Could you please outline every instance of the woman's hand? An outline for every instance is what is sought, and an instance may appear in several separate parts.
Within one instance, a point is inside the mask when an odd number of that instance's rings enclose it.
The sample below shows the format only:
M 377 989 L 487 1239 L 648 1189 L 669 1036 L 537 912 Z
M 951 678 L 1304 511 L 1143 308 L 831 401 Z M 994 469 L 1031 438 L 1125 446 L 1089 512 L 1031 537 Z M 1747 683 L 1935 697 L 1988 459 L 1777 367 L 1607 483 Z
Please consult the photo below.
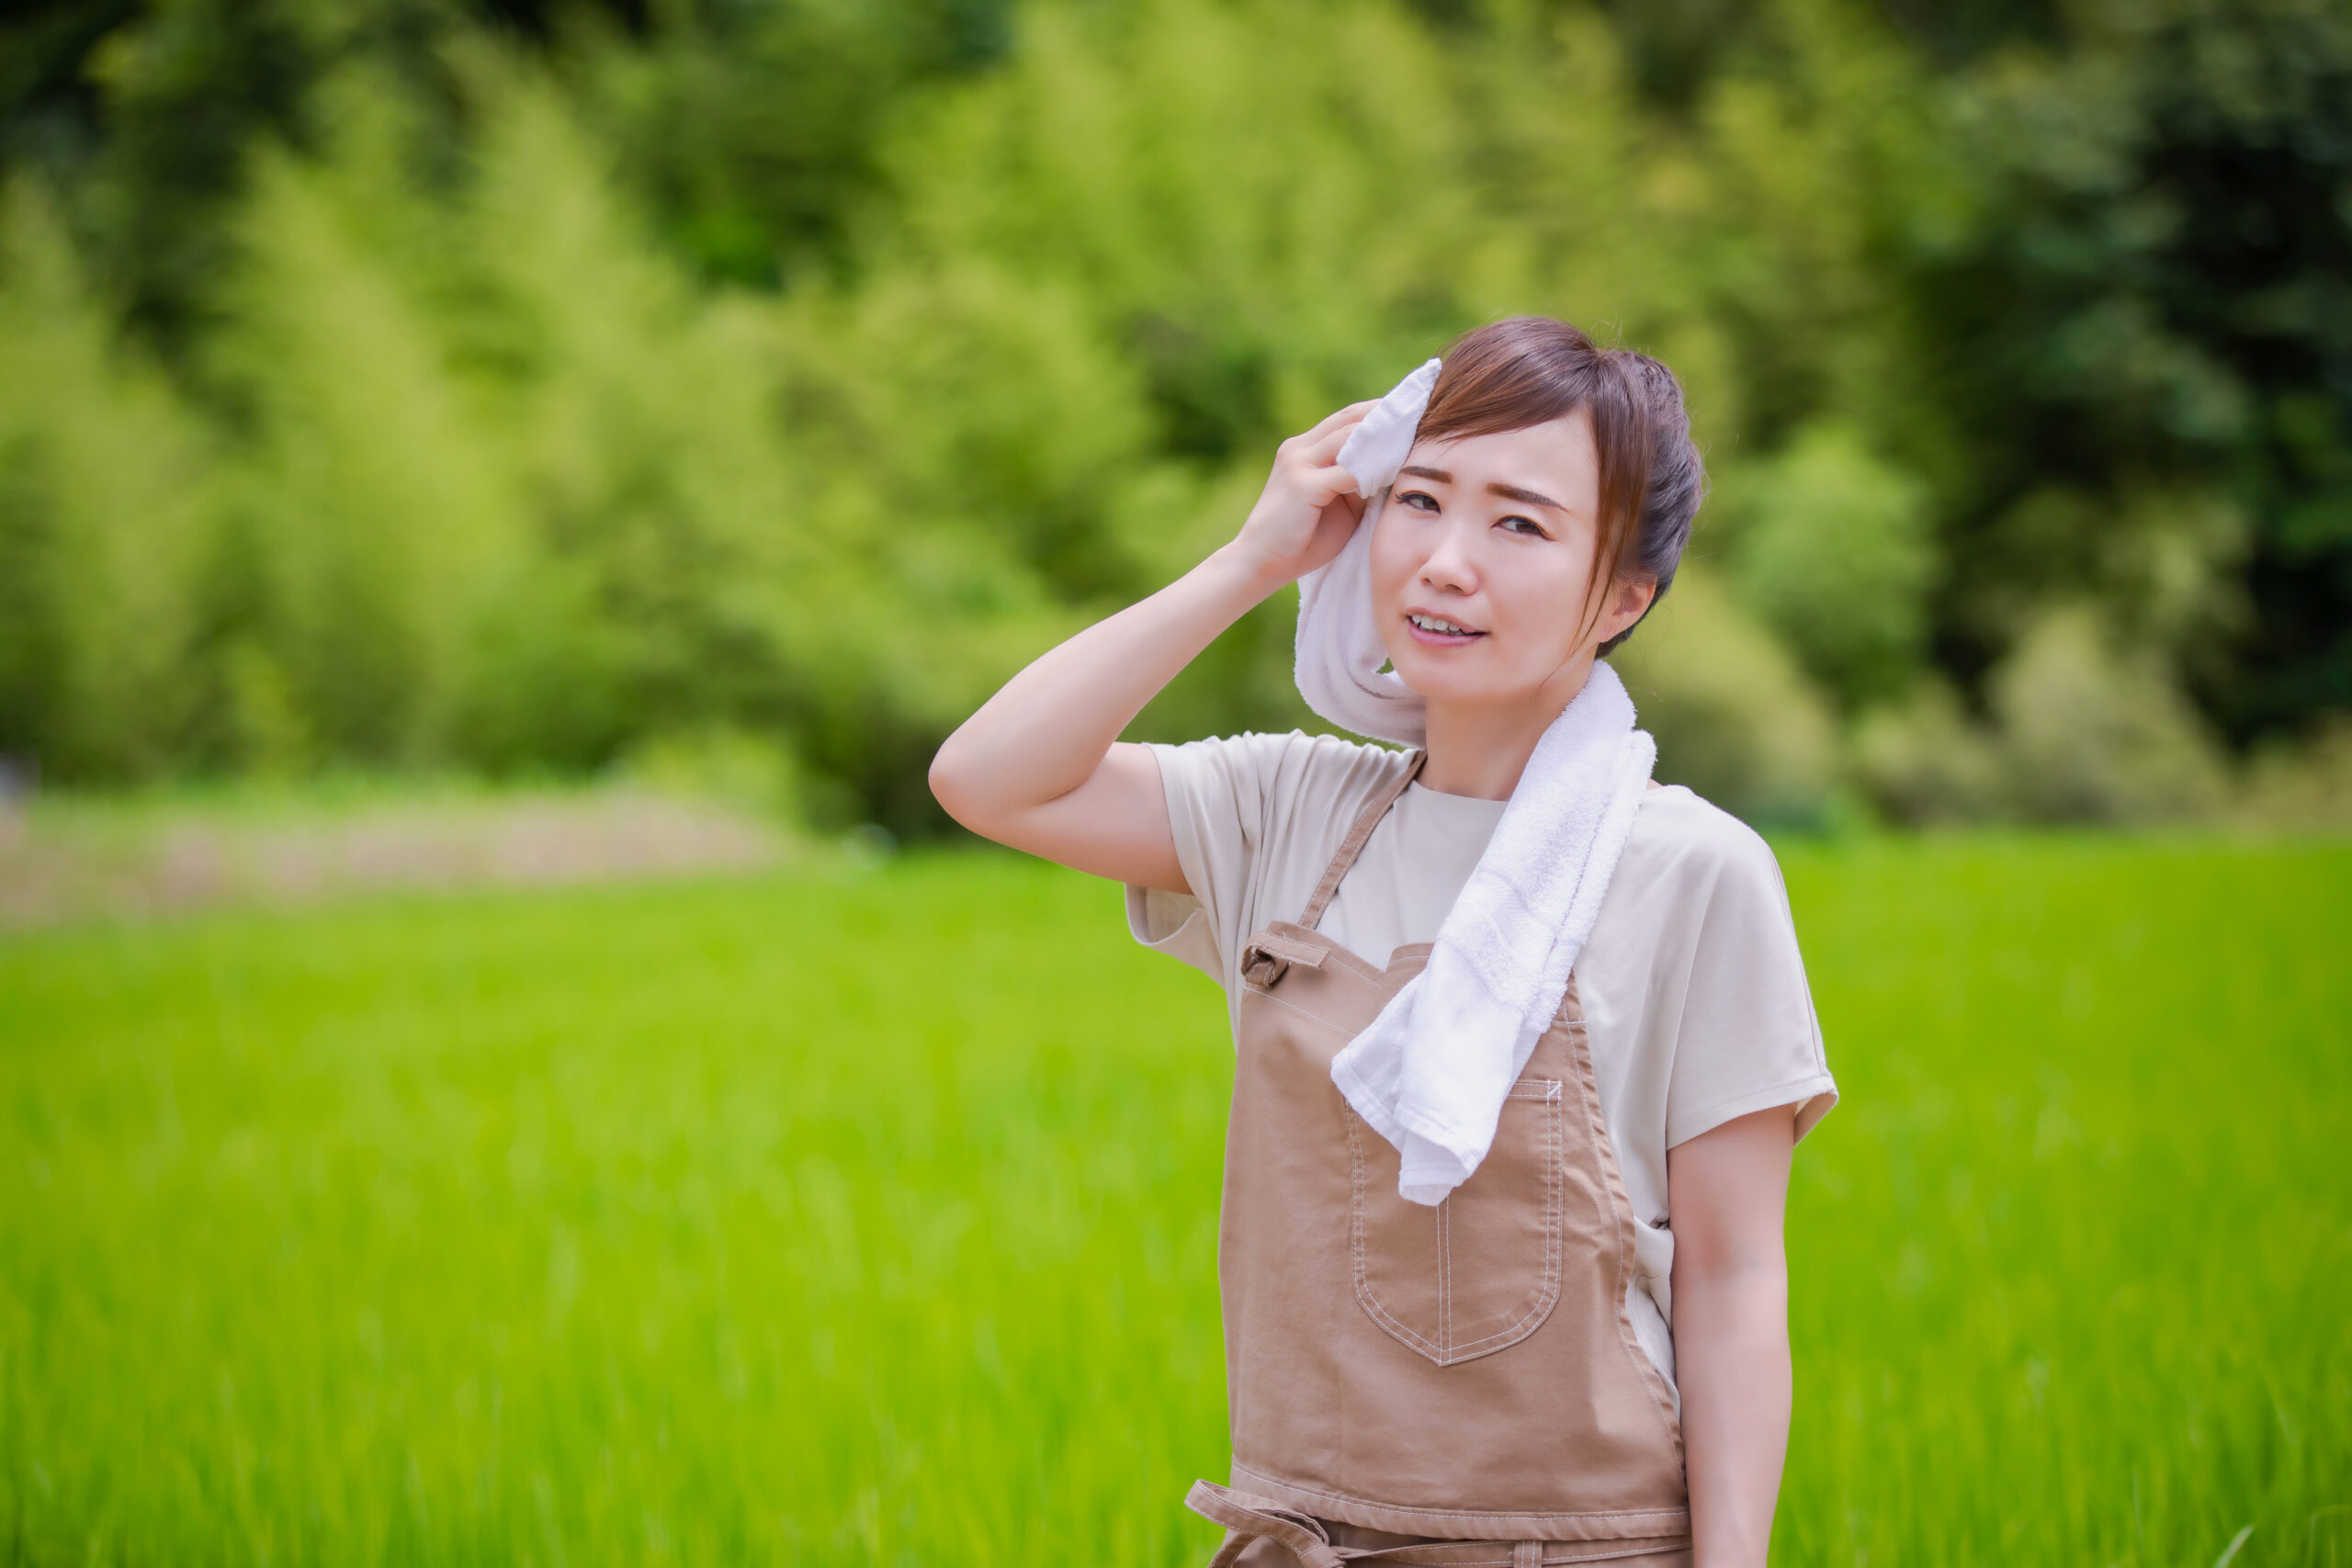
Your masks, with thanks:
M 1369 400 L 1338 410 L 1307 432 L 1282 442 L 1265 487 L 1231 547 L 1268 593 L 1335 558 L 1364 515 L 1367 502 L 1356 492 L 1356 479 L 1335 465 L 1340 448 L 1376 402 Z

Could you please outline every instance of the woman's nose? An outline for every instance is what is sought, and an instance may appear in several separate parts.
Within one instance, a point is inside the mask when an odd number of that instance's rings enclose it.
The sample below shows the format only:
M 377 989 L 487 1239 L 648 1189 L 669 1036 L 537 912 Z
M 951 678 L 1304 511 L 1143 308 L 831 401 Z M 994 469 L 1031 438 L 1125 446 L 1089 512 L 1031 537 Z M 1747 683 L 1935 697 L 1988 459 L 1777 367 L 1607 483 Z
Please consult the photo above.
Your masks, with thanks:
M 1451 526 L 1442 530 L 1430 555 L 1424 560 L 1419 575 L 1422 582 L 1432 588 L 1467 592 L 1475 590 L 1477 576 L 1460 528 Z

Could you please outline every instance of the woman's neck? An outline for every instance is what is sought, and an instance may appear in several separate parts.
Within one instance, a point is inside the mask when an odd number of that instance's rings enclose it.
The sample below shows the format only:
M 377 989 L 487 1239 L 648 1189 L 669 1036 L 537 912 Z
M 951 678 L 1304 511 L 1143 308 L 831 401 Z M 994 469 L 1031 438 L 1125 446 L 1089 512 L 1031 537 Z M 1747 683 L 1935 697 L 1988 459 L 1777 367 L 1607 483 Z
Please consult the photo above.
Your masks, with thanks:
M 1544 733 L 1582 690 L 1595 660 L 1589 652 L 1564 666 L 1532 692 L 1497 702 L 1466 702 L 1430 697 L 1425 705 L 1428 758 L 1418 779 L 1424 787 L 1441 794 L 1503 801 L 1510 797 Z

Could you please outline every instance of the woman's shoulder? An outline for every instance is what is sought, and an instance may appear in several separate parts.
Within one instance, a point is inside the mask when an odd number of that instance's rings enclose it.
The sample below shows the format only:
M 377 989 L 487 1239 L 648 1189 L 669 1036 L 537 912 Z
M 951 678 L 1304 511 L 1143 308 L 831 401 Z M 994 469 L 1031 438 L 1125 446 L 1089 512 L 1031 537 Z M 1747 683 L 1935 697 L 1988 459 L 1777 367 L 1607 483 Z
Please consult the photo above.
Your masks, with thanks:
M 1410 753 L 1329 734 L 1312 734 L 1294 729 L 1279 733 L 1249 731 L 1161 747 L 1164 768 L 1170 761 L 1188 773 L 1216 773 L 1239 794 L 1298 803 L 1333 804 L 1390 781 L 1409 763 Z
M 1335 737 L 1294 731 L 1280 734 L 1247 733 L 1152 747 L 1159 762 L 1172 834 L 1188 880 L 1230 942 L 1255 924 L 1265 910 L 1288 918 L 1304 901 L 1352 820 L 1409 761 L 1409 755 Z
M 1724 881 L 1778 888 L 1781 880 L 1777 860 L 1766 840 L 1746 822 L 1683 785 L 1672 784 L 1649 789 L 1645 795 L 1620 865 L 1645 881 L 1680 884 L 1709 890 Z

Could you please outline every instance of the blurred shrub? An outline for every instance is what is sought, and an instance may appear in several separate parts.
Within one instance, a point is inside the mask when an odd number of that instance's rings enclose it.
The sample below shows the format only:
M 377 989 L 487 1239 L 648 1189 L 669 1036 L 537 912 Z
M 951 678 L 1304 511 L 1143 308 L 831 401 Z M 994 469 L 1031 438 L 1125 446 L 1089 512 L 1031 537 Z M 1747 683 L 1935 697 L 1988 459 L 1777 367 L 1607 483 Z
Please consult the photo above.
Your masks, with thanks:
M 1625 680 L 1645 728 L 1656 736 L 1659 749 L 1657 778 L 1683 784 L 1748 820 L 1787 825 L 1817 824 L 1829 805 L 1838 763 L 1835 730 L 1822 702 L 1770 633 L 1742 613 L 1711 570 L 1695 563 L 1684 568 L 1667 596 L 1611 661 Z
M 667 794 L 703 796 L 742 807 L 762 816 L 791 823 L 817 821 L 840 826 L 844 801 L 809 798 L 808 785 L 791 753 L 772 737 L 727 727 L 711 727 L 653 737 L 632 750 L 616 769 L 620 780 Z
M 2150 822 L 2207 815 L 2222 803 L 2227 780 L 2210 733 L 2153 655 L 2118 649 L 2097 610 L 2076 606 L 2051 611 L 2030 628 L 2016 650 L 1993 675 L 1989 689 L 2016 803 L 2028 816 L 2052 820 Z
M 2165 671 L 2160 651 L 2121 639 L 2105 614 L 2092 605 L 2049 610 L 2037 618 L 1988 682 L 1989 712 L 1981 720 L 1967 714 L 1948 683 L 1926 678 L 1899 702 L 1882 705 L 1863 716 L 1852 735 L 1855 779 L 1889 818 L 1909 825 L 1998 818 L 2141 825 L 2211 817 L 2229 804 L 2233 784 L 2214 738 Z
M 1903 690 L 1924 657 L 1928 621 L 1926 596 L 1935 579 L 1935 560 L 1927 535 L 1926 491 L 1917 479 L 1875 457 L 1850 425 L 1812 425 L 1747 479 L 1733 558 L 1740 596 L 1795 649 L 1808 671 L 1851 707 Z
M 2238 811 L 2242 819 L 2258 827 L 2286 829 L 2352 829 L 2352 716 L 2339 716 L 2324 725 L 2301 744 L 2279 743 L 2266 748 L 2253 759 Z
M 1889 819 L 1911 827 L 2004 817 L 2014 809 L 2014 793 L 1999 742 L 1984 725 L 1972 719 L 1947 682 L 1924 677 L 1902 701 L 1881 705 L 1863 714 L 1853 730 L 1851 748 L 1856 782 Z

